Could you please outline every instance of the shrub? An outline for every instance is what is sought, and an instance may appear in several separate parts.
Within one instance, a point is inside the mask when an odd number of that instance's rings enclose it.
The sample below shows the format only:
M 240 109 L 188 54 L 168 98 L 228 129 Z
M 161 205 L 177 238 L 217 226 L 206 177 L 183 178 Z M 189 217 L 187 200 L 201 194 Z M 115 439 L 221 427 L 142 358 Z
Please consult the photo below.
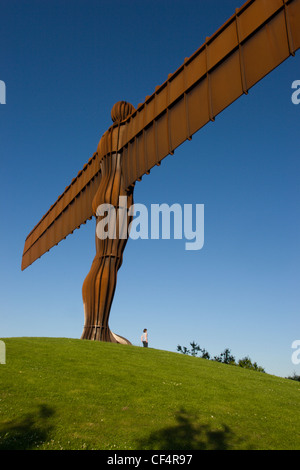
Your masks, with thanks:
M 220 355 L 221 356 L 215 356 L 214 359 L 215 361 L 220 362 L 225 364 L 236 365 L 235 361 L 235 357 L 231 355 L 231 353 L 230 349 L 226 348 Z
M 258 366 L 256 362 L 252 363 L 251 359 L 247 356 L 244 358 L 239 360 L 238 362 L 238 366 L 251 370 L 259 371 L 264 373 L 265 371 L 262 367 Z
M 179 344 L 177 347 L 177 351 L 182 353 L 183 354 L 190 355 L 195 357 L 199 354 L 197 353 L 201 353 L 201 355 L 200 357 L 204 359 L 210 359 L 210 354 L 206 350 L 201 348 L 198 344 L 193 341 L 191 344 L 190 342 L 191 350 L 190 350 L 185 347 L 181 347 Z
M 295 371 L 293 376 L 288 376 L 287 379 L 289 379 L 293 380 L 298 381 L 300 382 L 300 376 L 298 375 L 296 375 Z
M 196 357 L 200 353 L 202 353 L 200 357 L 204 359 L 213 360 L 225 364 L 234 365 L 251 370 L 254 370 L 260 372 L 265 373 L 265 369 L 260 366 L 259 367 L 255 361 L 253 364 L 249 356 L 247 356 L 241 359 L 236 363 L 235 357 L 231 354 L 231 350 L 227 347 L 220 355 L 216 356 L 212 359 L 209 353 L 206 349 L 202 348 L 196 343 L 194 341 L 190 343 L 191 350 L 188 349 L 179 345 L 177 347 L 177 351 L 183 354 L 190 355 Z M 300 380 L 300 376 L 296 376 L 294 373 L 294 377 L 287 377 L 295 380 Z

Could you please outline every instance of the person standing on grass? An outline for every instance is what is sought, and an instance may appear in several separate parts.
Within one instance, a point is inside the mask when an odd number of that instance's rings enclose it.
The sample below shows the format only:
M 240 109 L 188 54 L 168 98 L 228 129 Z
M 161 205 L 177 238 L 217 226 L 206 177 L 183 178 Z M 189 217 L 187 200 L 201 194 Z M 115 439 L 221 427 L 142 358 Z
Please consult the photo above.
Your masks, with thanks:
M 141 337 L 141 340 L 143 344 L 143 347 L 148 347 L 148 336 L 147 329 L 145 329 L 144 328 L 143 333 Z

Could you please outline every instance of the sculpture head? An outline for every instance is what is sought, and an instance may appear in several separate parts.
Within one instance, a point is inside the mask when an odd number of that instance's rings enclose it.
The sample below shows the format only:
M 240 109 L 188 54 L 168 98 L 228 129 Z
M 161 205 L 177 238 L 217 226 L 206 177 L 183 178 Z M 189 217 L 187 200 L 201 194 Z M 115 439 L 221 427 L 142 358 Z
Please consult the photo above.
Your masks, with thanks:
M 111 111 L 111 115 L 112 121 L 118 123 L 123 121 L 130 115 L 135 111 L 135 108 L 129 103 L 125 101 L 120 101 L 116 103 L 115 103 Z

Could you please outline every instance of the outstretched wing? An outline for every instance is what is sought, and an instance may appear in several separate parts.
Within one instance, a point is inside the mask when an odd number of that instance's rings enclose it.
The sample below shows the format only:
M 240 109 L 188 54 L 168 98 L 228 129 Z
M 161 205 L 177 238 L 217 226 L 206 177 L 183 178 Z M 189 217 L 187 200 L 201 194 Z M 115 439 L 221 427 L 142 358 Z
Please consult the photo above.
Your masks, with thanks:
M 121 152 L 123 153 L 122 164 L 124 180 L 127 188 L 132 185 L 166 156 L 173 153 L 175 149 L 207 123 L 214 120 L 217 115 L 265 76 L 296 51 L 300 46 L 300 0 L 249 0 L 210 38 L 174 73 L 145 100 L 127 120 Z
M 96 152 L 93 156 L 73 180 L 70 185 L 65 188 L 65 190 L 29 234 L 26 239 L 23 254 L 21 267 L 22 271 L 58 243 L 82 224 L 92 217 L 92 201 L 97 190 L 101 179 L 101 175 L 98 155 Z
M 230 19 L 189 58 L 185 60 L 184 64 L 148 97 L 124 123 L 121 142 L 118 149 L 122 154 L 122 169 L 125 187 L 129 188 L 155 165 L 168 155 L 173 153 L 176 148 L 211 120 L 212 121 L 223 110 L 291 55 L 300 47 L 300 0 L 248 0 Z M 94 155 L 27 237 L 22 259 L 23 270 L 92 216 L 92 201 L 101 179 L 99 160 L 100 156 L 96 152 Z

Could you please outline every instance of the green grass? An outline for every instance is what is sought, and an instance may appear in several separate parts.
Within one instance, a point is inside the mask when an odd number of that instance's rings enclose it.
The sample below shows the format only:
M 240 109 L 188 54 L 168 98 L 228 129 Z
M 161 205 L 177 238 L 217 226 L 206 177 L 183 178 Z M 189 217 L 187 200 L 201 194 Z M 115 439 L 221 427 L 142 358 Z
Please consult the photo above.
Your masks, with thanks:
M 84 449 L 125 450 L 129 449 L 174 450 L 215 449 L 300 449 L 299 408 L 300 384 L 294 381 L 197 358 L 154 349 L 60 338 L 6 338 L 6 364 L 0 364 L 0 449 Z

